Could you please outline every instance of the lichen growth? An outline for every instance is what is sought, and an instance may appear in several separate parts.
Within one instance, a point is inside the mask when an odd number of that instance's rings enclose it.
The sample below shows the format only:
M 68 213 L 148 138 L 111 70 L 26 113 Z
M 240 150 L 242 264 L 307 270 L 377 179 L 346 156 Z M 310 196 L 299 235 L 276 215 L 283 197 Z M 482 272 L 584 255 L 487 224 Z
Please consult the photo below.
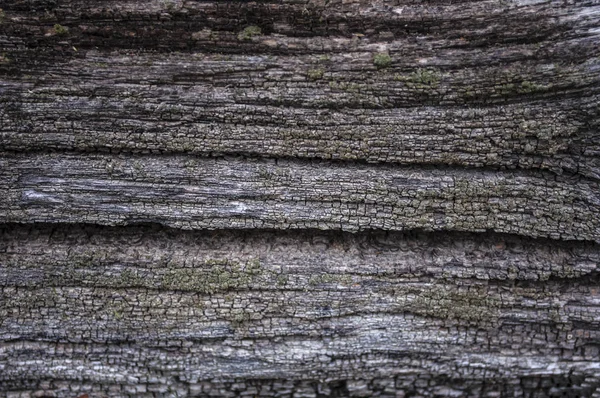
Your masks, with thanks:
M 174 1 L 170 0 L 164 0 L 163 3 L 163 7 L 169 11 L 173 11 L 175 8 L 176 4 Z
M 281 274 L 277 276 L 277 285 L 280 286 L 284 286 L 289 282 L 289 278 L 288 275 L 284 274 Z
M 137 273 L 130 269 L 124 269 L 120 274 L 119 280 L 119 284 L 124 287 L 141 286 L 146 286 L 145 279 L 141 276 L 137 274 Z
M 515 84 L 511 83 L 505 83 L 501 85 L 499 90 L 502 95 L 508 95 L 512 94 L 516 92 L 516 88 Z
M 323 274 L 311 275 L 308 282 L 310 286 L 315 286 L 323 284 L 331 284 L 336 283 L 344 285 L 349 285 L 352 281 L 352 276 L 345 274 L 334 274 L 324 273 Z
M 258 36 L 262 34 L 261 28 L 257 26 L 253 25 L 252 25 L 243 29 L 238 35 L 238 39 L 241 40 L 251 40 L 253 37 Z
M 432 69 L 422 69 L 420 68 L 406 76 L 398 74 L 394 76 L 394 80 L 398 81 L 402 81 L 406 82 L 410 86 L 438 86 L 441 79 L 441 75 L 439 71 Z
M 196 32 L 192 33 L 191 38 L 194 40 L 214 40 L 216 37 L 215 32 L 208 28 L 204 28 L 203 30 Z
M 68 34 L 69 33 L 69 29 L 68 28 L 64 26 L 59 24 L 55 24 L 53 27 L 53 30 L 56 35 L 60 36 L 64 36 Z
M 546 88 L 545 86 L 541 85 L 528 81 L 523 81 L 518 88 L 518 92 L 520 93 L 527 94 L 531 93 L 545 90 Z
M 231 325 L 235 328 L 237 328 L 241 327 L 246 323 L 252 319 L 251 314 L 246 311 L 242 310 L 239 311 L 234 313 L 233 313 L 230 318 Z
M 468 88 L 464 94 L 464 98 L 470 100 L 476 98 L 477 95 L 476 92 Z
M 431 289 L 424 290 L 418 294 L 416 298 L 409 304 L 410 311 L 419 315 L 430 316 L 442 319 L 454 319 L 463 320 L 478 324 L 488 324 L 492 325 L 496 323 L 499 315 L 500 304 L 500 300 L 491 296 L 484 288 L 478 287 L 472 287 L 467 290 L 461 290 L 449 289 L 443 286 L 432 286 Z
M 252 259 L 243 266 L 239 262 L 228 260 L 207 260 L 205 264 L 210 265 L 210 269 L 200 268 L 180 268 L 167 270 L 162 277 L 161 283 L 161 287 L 165 289 L 174 290 L 193 291 L 210 294 L 221 291 L 225 291 L 233 289 L 237 290 L 247 288 L 252 281 L 263 273 L 263 269 L 258 259 Z
M 277 176 L 272 171 L 263 166 L 262 166 L 258 168 L 257 173 L 260 178 L 261 179 L 266 180 L 270 180 L 275 178 Z
M 307 72 L 307 75 L 310 80 L 317 80 L 322 79 L 322 78 L 324 74 L 324 69 L 320 68 L 318 69 L 312 69 Z
M 356 83 L 331 81 L 330 83 L 329 81 L 329 87 L 333 89 L 345 91 L 351 93 L 356 93 L 360 92 L 362 86 Z
M 244 270 L 251 275 L 258 275 L 262 272 L 262 267 L 259 259 L 257 258 L 253 258 L 246 263 L 246 266 Z
M 373 60 L 373 64 L 378 68 L 376 69 L 381 69 L 386 68 L 390 66 L 392 62 L 392 60 L 391 56 L 387 53 L 379 53 L 374 55 Z

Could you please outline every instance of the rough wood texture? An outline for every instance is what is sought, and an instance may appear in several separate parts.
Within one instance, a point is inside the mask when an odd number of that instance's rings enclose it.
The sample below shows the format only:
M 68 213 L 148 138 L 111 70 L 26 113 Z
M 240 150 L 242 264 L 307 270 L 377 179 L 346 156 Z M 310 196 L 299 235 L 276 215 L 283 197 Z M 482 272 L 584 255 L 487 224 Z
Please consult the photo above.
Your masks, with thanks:
M 26 222 L 82 222 L 104 224 L 155 222 L 182 228 L 308 228 L 354 230 L 377 229 L 391 230 L 420 229 L 476 231 L 492 230 L 529 236 L 600 241 L 600 191 L 597 180 L 532 172 L 499 172 L 449 169 L 435 170 L 366 166 L 344 163 L 282 161 L 196 158 L 176 156 L 51 155 L 26 154 L 6 157 L 0 161 L 1 178 L 0 213 L 7 221 Z
M 64 394 L 67 387 L 124 393 L 140 388 L 163 393 L 170 387 L 182 392 L 220 393 L 221 389 L 251 394 L 255 388 L 282 394 L 307 390 L 324 394 L 333 388 L 361 395 L 405 390 L 425 394 L 451 395 L 461 391 L 473 395 L 496 392 L 526 394 L 532 391 L 586 395 L 598 388 L 598 344 L 600 337 L 599 246 L 595 244 L 524 239 L 509 235 L 449 233 L 341 233 L 312 231 L 268 232 L 246 231 L 180 231 L 155 227 L 25 226 L 9 225 L 3 232 L 1 282 L 4 286 L 1 303 L 4 372 L 0 379 L 7 387 L 35 388 L 49 380 L 66 380 L 66 384 L 46 382 Z
M 2 0 L 0 8 L 0 397 L 350 396 L 600 397 L 600 5 L 596 0 L 382 1 L 152 1 Z

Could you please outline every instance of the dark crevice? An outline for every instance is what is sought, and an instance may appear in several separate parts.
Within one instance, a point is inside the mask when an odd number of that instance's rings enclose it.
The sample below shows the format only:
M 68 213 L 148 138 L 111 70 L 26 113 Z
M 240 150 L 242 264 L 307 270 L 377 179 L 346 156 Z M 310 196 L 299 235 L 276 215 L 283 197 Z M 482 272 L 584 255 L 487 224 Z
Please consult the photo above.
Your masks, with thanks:
M 321 236 L 333 240 L 362 238 L 385 245 L 385 242 L 396 242 L 404 239 L 419 240 L 426 242 L 439 242 L 445 239 L 456 240 L 487 240 L 491 242 L 505 242 L 509 247 L 517 245 L 545 246 L 552 248 L 565 250 L 584 249 L 595 251 L 600 251 L 600 243 L 582 240 L 558 240 L 547 238 L 534 238 L 516 234 L 502 233 L 489 230 L 485 232 L 447 231 L 431 231 L 420 229 L 401 231 L 377 230 L 377 229 L 354 232 L 313 229 L 292 229 L 288 230 L 255 228 L 250 230 L 238 229 L 211 229 L 185 230 L 168 226 L 161 223 L 139 222 L 132 225 L 120 225 L 116 226 L 87 223 L 41 222 L 21 223 L 4 222 L 0 224 L 0 234 L 6 243 L 15 238 L 26 240 L 40 232 L 47 234 L 51 237 L 55 234 L 81 234 L 88 237 L 94 235 L 117 236 L 132 236 L 165 234 L 176 240 L 178 235 L 196 236 L 236 236 L 245 241 L 248 237 L 260 235 L 286 237 L 302 237 Z

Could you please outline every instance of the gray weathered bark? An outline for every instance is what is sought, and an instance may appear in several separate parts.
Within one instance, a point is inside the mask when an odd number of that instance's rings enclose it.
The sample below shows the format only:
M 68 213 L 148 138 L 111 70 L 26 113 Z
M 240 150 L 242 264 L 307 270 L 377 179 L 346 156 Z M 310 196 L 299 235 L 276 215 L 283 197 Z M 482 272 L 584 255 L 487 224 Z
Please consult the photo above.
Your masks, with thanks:
M 0 392 L 3 396 L 489 396 L 600 396 L 600 4 L 596 1 L 521 0 L 431 1 L 152 1 L 2 0 L 0 16 Z

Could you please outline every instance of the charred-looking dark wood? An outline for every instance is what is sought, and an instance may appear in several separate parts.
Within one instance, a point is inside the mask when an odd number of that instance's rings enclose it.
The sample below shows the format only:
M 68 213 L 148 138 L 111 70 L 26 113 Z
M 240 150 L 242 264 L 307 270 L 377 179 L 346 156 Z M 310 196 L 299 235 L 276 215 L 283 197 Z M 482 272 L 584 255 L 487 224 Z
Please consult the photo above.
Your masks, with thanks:
M 361 397 L 600 397 L 600 3 L 595 0 L 384 1 L 344 0 L 216 1 L 0 0 L 0 397 L 202 397 L 206 396 Z

